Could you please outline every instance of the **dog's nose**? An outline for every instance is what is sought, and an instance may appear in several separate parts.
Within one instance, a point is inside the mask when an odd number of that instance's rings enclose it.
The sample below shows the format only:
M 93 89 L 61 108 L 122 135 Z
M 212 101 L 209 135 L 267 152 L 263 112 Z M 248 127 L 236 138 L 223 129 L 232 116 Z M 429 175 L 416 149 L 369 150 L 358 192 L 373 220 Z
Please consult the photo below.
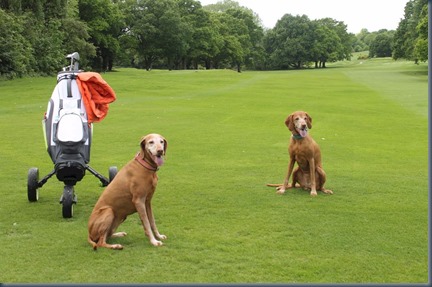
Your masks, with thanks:
M 157 152 L 158 157 L 159 156 L 163 155 L 163 149 L 158 149 Z

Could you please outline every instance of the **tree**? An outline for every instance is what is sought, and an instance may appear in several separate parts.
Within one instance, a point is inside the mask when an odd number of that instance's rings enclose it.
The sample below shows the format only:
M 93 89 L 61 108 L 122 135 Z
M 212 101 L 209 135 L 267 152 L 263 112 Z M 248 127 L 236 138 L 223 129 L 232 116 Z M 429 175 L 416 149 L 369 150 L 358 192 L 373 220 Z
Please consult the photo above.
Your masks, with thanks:
M 393 44 L 392 57 L 396 60 L 402 58 L 406 58 L 408 54 L 408 51 L 410 44 L 407 40 L 405 36 L 408 32 L 408 20 L 406 19 L 402 19 L 399 23 L 397 29 L 395 33 Z
M 211 65 L 211 59 L 220 51 L 221 43 L 218 39 L 219 35 L 217 30 L 212 27 L 210 16 L 210 12 L 204 9 L 199 1 L 193 0 L 177 0 L 183 26 L 186 33 L 185 33 L 183 41 L 187 41 L 187 50 L 181 60 L 181 64 L 184 69 L 191 67 L 198 69 L 199 64 L 204 64 L 206 68 L 210 69 Z
M 355 35 L 355 41 L 353 44 L 353 48 L 355 52 L 365 51 L 369 50 L 369 42 L 368 44 L 365 40 L 366 38 L 370 33 L 367 29 L 363 28 L 359 33 Z
M 62 25 L 61 29 L 66 32 L 64 34 L 64 39 L 62 45 L 62 50 L 68 54 L 73 52 L 78 51 L 80 55 L 80 68 L 84 69 L 88 68 L 91 69 L 91 64 L 92 60 L 96 55 L 96 47 L 92 43 L 88 41 L 90 36 L 88 32 L 89 28 L 85 22 L 79 19 L 78 0 L 68 0 L 66 12 L 66 17 L 62 21 Z
M 0 9 L 0 76 L 8 78 L 20 77 L 30 72 L 29 62 L 32 57 L 30 42 L 22 35 L 25 28 L 22 18 L 6 12 L 2 9 Z
M 21 34 L 27 41 L 31 52 L 26 61 L 28 66 L 26 69 L 28 73 L 33 73 L 49 75 L 57 72 L 62 65 L 62 61 L 64 56 L 62 46 L 64 35 L 61 26 L 62 17 L 65 17 L 66 3 L 64 0 L 53 1 L 41 0 L 36 0 L 30 1 L 19 0 L 15 1 L 3 1 L 0 6 L 13 13 L 24 27 L 32 27 L 32 29 L 22 29 Z
M 343 49 L 339 38 L 335 31 L 331 30 L 329 27 L 322 25 L 317 25 L 315 32 L 316 39 L 315 44 L 312 49 L 312 59 L 315 63 L 315 68 L 321 67 L 324 68 L 327 61 L 333 61 L 338 59 L 337 54 L 338 50 Z
M 252 68 L 255 68 L 257 63 L 262 62 L 264 57 L 264 51 L 262 43 L 264 35 L 263 29 L 261 25 L 261 22 L 257 14 L 256 14 L 251 10 L 247 8 L 243 7 L 233 8 L 227 10 L 226 12 L 243 23 L 247 30 L 239 30 L 235 33 L 240 40 L 244 54 L 243 59 L 237 63 L 238 72 L 240 69 L 240 65 L 243 63 Z
M 181 63 L 184 62 L 186 56 L 189 49 L 189 44 L 192 40 L 193 28 L 185 21 L 182 18 L 179 7 L 180 1 L 177 3 L 173 2 L 167 1 L 169 5 L 159 19 L 160 26 L 159 27 L 161 33 L 160 36 L 160 44 L 162 56 L 167 60 L 168 68 L 170 69 L 179 68 Z M 189 2 L 189 7 L 192 9 L 193 3 Z M 182 7 L 188 7 L 188 5 Z
M 241 72 L 241 66 L 246 65 L 247 67 L 254 68 L 258 65 L 264 66 L 264 50 L 262 43 L 264 32 L 258 15 L 248 8 L 240 6 L 238 2 L 230 0 L 226 0 L 205 6 L 204 9 L 211 12 L 211 18 L 213 23 L 211 27 L 215 28 L 218 40 L 222 40 L 221 50 L 213 59 L 215 66 L 227 65 L 236 67 L 237 71 Z
M 355 36 L 347 32 L 347 25 L 340 21 L 329 18 L 324 18 L 314 21 L 316 24 L 314 33 L 316 38 L 314 48 L 315 53 L 312 59 L 315 63 L 315 67 L 319 66 L 325 68 L 326 62 L 334 62 L 339 60 L 350 59 L 352 51 L 352 47 L 355 40 Z M 317 60 L 319 61 L 319 65 L 317 65 Z M 319 58 L 315 58 L 317 54 Z
M 64 63 L 64 57 L 67 52 L 63 48 L 63 40 L 66 36 L 61 28 L 61 20 L 57 19 L 50 19 L 44 23 L 40 22 L 33 22 L 33 19 L 27 17 L 27 24 L 33 26 L 33 31 L 27 31 L 26 36 L 32 40 L 32 45 L 34 57 L 33 56 L 34 61 L 33 68 L 40 74 L 45 75 L 49 75 L 57 73 L 60 70 Z
M 416 28 L 418 35 L 418 37 L 414 47 L 414 54 L 415 58 L 421 61 L 427 61 L 428 59 L 428 6 L 424 5 L 421 12 L 419 19 L 419 22 Z
M 223 13 L 227 11 L 229 9 L 236 9 L 240 8 L 240 6 L 238 2 L 231 0 L 224 0 L 220 1 L 216 2 L 218 3 L 206 5 L 204 8 L 208 11 L 218 13 Z
M 392 55 L 394 59 L 404 58 L 410 60 L 418 61 L 420 56 L 424 57 L 424 52 L 425 38 L 425 34 L 422 30 L 421 27 L 424 27 L 427 8 L 427 0 L 411 0 L 405 5 L 404 18 L 400 21 L 394 37 Z M 414 50 L 417 46 L 417 52 Z M 418 27 L 420 23 L 420 28 Z
M 96 56 L 93 58 L 91 63 L 93 68 L 97 70 L 112 70 L 113 63 L 116 56 L 119 51 L 120 47 L 118 39 L 124 26 L 123 16 L 120 12 L 118 5 L 109 0 L 81 0 L 78 2 L 79 16 L 82 21 L 86 22 L 89 28 L 90 41 L 96 48 Z
M 379 31 L 373 41 L 371 42 L 369 52 L 369 56 L 370 58 L 377 57 L 391 57 L 392 55 L 392 46 L 393 34 L 388 31 L 384 29 Z
M 129 37 L 133 37 L 136 44 L 136 62 L 135 64 L 148 70 L 152 69 L 157 60 L 166 60 L 166 64 L 170 69 L 174 67 L 176 59 L 180 59 L 186 54 L 188 47 L 187 39 L 189 38 L 190 31 L 182 20 L 177 2 L 173 0 L 144 0 L 140 1 L 132 1 L 128 4 L 126 18 L 128 18 L 126 32 Z
M 313 54 L 314 34 L 313 35 L 314 28 L 312 23 L 306 15 L 298 16 L 293 16 L 289 14 L 285 14 L 276 24 L 271 33 L 266 34 L 269 39 L 266 39 L 266 45 L 270 44 L 273 47 L 266 47 L 266 50 L 270 52 L 269 58 L 271 66 L 276 69 L 300 68 L 313 58 L 314 58 Z

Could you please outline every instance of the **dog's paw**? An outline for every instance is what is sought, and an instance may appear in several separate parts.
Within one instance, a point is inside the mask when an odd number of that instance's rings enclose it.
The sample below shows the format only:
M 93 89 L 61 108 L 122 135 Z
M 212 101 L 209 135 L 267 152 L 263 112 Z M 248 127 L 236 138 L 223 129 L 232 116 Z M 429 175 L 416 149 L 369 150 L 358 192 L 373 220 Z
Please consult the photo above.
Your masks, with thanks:
M 279 186 L 275 189 L 277 190 L 276 193 L 279 194 L 284 194 L 286 190 L 285 186 L 283 185 Z
M 278 189 L 276 192 L 276 193 L 281 195 L 285 193 L 285 189 Z
M 323 191 L 324 193 L 332 195 L 333 194 L 332 190 L 324 189 Z
M 310 194 L 310 196 L 315 197 L 317 196 L 317 192 L 315 191 L 311 191 Z
M 158 237 L 158 239 L 162 240 L 166 240 L 167 238 L 167 236 L 160 234 L 156 237 Z
M 151 240 L 151 244 L 154 246 L 162 246 L 163 244 L 163 242 L 157 240 L 153 240 L 152 242 Z
M 127 233 L 125 232 L 118 232 L 113 234 L 112 233 L 111 237 L 123 237 L 127 235 Z
M 111 244 L 111 249 L 118 250 L 122 250 L 123 248 L 124 247 L 120 244 L 113 244 L 112 246 Z

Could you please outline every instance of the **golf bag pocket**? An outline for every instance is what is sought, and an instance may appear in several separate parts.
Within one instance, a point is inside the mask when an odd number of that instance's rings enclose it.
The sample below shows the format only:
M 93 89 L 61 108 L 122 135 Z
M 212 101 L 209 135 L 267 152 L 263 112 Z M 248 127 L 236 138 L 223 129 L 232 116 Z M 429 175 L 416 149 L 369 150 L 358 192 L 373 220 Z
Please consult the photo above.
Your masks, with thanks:
M 65 113 L 60 117 L 58 122 L 54 124 L 54 141 L 62 147 L 62 152 L 68 154 L 79 153 L 82 146 L 86 141 L 88 133 L 88 128 L 87 123 L 83 122 L 83 121 L 80 115 L 75 113 Z
M 73 144 L 85 141 L 84 124 L 82 121 L 80 116 L 71 112 L 70 114 L 66 114 L 62 116 L 57 124 L 57 141 L 64 143 L 69 143 Z

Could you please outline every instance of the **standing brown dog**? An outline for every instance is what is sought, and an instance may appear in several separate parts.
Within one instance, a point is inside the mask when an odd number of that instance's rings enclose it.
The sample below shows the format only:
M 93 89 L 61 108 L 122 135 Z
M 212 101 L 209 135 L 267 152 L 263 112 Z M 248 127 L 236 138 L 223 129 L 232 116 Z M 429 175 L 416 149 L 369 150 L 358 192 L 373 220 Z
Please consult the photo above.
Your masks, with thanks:
M 161 235 L 156 226 L 151 205 L 151 201 L 157 185 L 158 179 L 156 172 L 164 161 L 163 157 L 166 153 L 167 145 L 165 138 L 157 134 L 150 134 L 143 137 L 140 143 L 141 149 L 139 153 L 121 169 L 104 191 L 97 202 L 89 219 L 88 226 L 88 240 L 95 250 L 99 247 L 104 247 L 114 249 L 123 249 L 123 246 L 119 244 L 107 244 L 106 241 L 109 237 L 122 237 L 126 235 L 125 231 L 114 233 L 119 225 L 125 220 L 128 215 L 138 212 L 146 235 L 153 246 L 160 246 L 164 243 L 158 240 L 163 240 L 167 238 L 165 235 Z
M 322 167 L 320 148 L 308 133 L 308 129 L 312 129 L 312 119 L 306 112 L 298 111 L 289 115 L 285 122 L 286 126 L 293 133 L 290 139 L 289 150 L 290 159 L 288 167 L 288 172 L 283 184 L 268 184 L 268 186 L 277 186 L 277 194 L 283 194 L 287 188 L 295 187 L 297 182 L 303 189 L 310 189 L 310 196 L 316 196 L 318 190 L 328 194 L 333 194 L 332 191 L 324 188 L 324 184 L 326 180 L 326 175 Z M 293 174 L 292 185 L 289 184 L 289 179 L 292 173 Z M 293 167 L 297 161 L 298 167 L 293 171 Z

